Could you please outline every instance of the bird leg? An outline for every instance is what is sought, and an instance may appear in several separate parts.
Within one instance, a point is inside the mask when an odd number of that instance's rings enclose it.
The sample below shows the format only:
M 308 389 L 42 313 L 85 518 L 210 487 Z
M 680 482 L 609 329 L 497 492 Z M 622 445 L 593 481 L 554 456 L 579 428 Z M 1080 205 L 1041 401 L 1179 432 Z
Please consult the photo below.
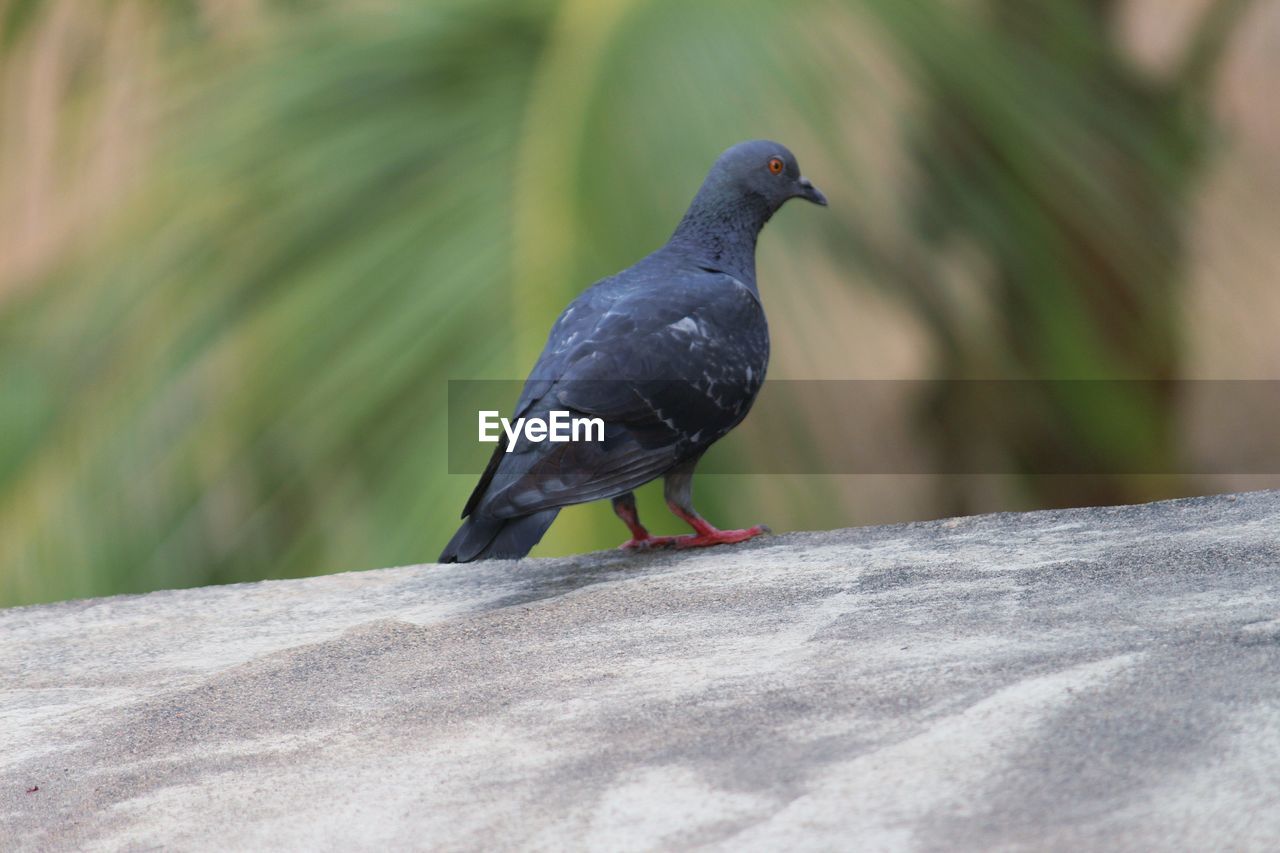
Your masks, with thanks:
M 627 526 L 631 533 L 632 538 L 618 547 L 623 550 L 645 550 L 653 548 L 669 546 L 675 541 L 676 537 L 653 537 L 640 522 L 633 493 L 629 492 L 613 499 L 613 510 Z
M 679 549 L 738 543 L 751 539 L 769 531 L 765 525 L 758 525 L 744 529 L 722 530 L 713 526 L 695 512 L 680 507 L 672 503 L 668 503 L 671 511 L 695 529 L 697 533 L 674 537 L 674 546 Z
M 694 529 L 696 533 L 673 538 L 676 548 L 706 547 L 721 544 L 731 544 L 748 540 L 769 531 L 767 527 L 759 525 L 744 529 L 722 530 L 716 528 L 700 516 L 692 506 L 692 475 L 697 459 L 667 474 L 664 481 L 664 496 L 671 511 Z

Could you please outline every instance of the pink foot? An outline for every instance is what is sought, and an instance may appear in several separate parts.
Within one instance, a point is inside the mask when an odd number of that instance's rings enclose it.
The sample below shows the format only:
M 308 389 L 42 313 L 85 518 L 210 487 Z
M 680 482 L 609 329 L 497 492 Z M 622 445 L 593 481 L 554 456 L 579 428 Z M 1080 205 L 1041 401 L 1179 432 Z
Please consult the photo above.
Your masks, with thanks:
M 668 547 L 675 543 L 679 537 L 667 536 L 646 536 L 641 538 L 633 538 L 617 547 L 621 550 L 632 550 L 645 551 L 660 548 Z
M 729 530 L 719 530 L 715 528 L 710 528 L 703 532 L 675 537 L 675 547 L 680 549 L 700 547 L 707 547 L 723 544 L 731 544 L 746 541 L 769 531 L 765 525 L 758 525 L 747 529 Z

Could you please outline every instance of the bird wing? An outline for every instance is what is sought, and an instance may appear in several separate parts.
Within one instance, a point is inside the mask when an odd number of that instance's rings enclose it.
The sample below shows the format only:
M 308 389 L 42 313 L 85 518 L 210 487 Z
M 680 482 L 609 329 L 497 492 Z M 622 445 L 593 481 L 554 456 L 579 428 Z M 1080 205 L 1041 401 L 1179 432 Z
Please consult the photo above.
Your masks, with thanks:
M 744 418 L 764 378 L 768 355 L 768 334 L 762 308 L 754 292 L 732 276 L 708 269 L 666 277 L 661 270 L 607 280 L 581 295 L 558 320 L 516 406 L 516 417 L 546 417 L 553 409 L 604 420 L 604 441 L 531 442 L 522 435 L 510 453 L 500 444 L 463 514 L 478 511 L 497 518 L 523 515 L 543 509 L 615 496 L 649 482 L 684 460 L 699 455 Z

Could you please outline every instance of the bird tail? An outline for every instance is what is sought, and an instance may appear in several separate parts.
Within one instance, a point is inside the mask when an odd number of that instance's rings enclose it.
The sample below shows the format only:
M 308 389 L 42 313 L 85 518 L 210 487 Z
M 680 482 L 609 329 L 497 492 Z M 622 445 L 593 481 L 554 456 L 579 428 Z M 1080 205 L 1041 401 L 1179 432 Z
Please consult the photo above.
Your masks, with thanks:
M 540 540 L 558 514 L 560 508 L 551 508 L 525 516 L 510 518 L 496 518 L 474 515 L 468 516 L 443 551 L 439 559 L 440 563 L 468 562 L 480 559 L 518 559 L 524 557 Z

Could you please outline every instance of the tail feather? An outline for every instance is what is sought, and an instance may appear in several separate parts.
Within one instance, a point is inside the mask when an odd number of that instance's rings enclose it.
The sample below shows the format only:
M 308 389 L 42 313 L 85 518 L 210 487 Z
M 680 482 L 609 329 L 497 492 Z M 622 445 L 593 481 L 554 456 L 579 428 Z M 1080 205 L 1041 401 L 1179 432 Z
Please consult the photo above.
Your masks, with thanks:
M 440 563 L 467 562 L 480 559 L 518 559 L 524 557 L 541 539 L 558 514 L 560 508 L 551 508 L 525 516 L 504 519 L 472 515 L 468 516 L 443 551 L 439 559 Z

